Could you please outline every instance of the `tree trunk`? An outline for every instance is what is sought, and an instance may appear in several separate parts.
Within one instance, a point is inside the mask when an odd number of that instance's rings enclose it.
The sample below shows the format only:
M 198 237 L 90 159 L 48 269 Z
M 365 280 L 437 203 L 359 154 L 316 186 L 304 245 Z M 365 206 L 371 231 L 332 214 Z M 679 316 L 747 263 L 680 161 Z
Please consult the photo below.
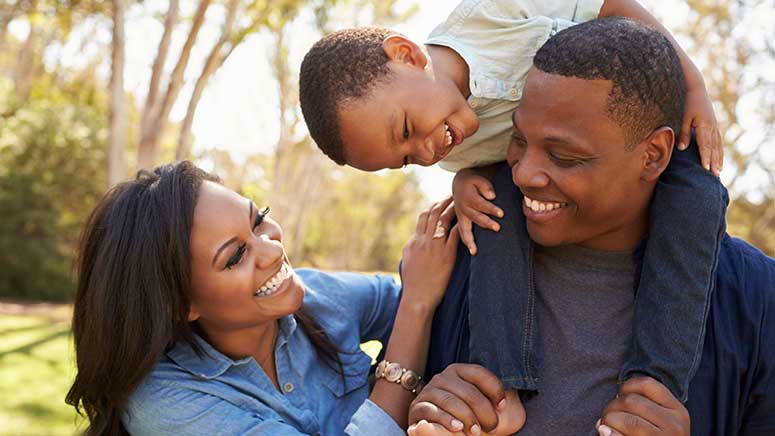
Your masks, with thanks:
M 232 38 L 232 30 L 240 0 L 231 0 L 229 3 L 227 13 L 219 40 L 215 43 L 208 56 L 204 65 L 201 73 L 197 80 L 182 124 L 176 151 L 176 160 L 182 160 L 188 158 L 191 152 L 192 134 L 191 130 L 197 106 L 208 83 L 213 74 L 220 68 L 228 57 L 233 51 L 237 44 Z M 224 51 L 224 47 L 229 41 L 230 43 Z
M 126 115 L 124 85 L 123 79 L 125 55 L 125 38 L 124 23 L 125 7 L 124 0 L 112 0 L 112 13 L 113 25 L 111 71 L 110 86 L 110 106 L 107 163 L 107 178 L 110 187 L 123 180 L 124 175 L 124 154 L 126 146 Z
M 37 58 L 37 48 L 39 45 L 39 30 L 34 21 L 30 18 L 29 23 L 29 32 L 25 41 L 20 49 L 18 60 L 13 73 L 13 80 L 17 96 L 22 100 L 26 100 L 30 90 L 31 81 L 36 68 Z M 28 13 L 30 17 L 37 12 L 37 1 L 31 1 Z
M 140 168 L 152 166 L 158 159 L 161 135 L 167 124 L 169 114 L 183 84 L 184 74 L 195 42 L 199 31 L 204 21 L 205 14 L 212 0 L 201 0 L 195 13 L 190 30 L 177 63 L 170 77 L 166 93 L 158 106 L 158 110 L 154 110 L 148 126 L 141 133 L 140 143 L 138 147 L 138 164 Z

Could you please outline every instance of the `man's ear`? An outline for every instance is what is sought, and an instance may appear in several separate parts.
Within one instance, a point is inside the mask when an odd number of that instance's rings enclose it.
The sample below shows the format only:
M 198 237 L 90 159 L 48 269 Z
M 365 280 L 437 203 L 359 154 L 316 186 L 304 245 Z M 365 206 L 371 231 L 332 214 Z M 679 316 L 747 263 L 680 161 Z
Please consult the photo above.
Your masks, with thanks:
M 421 68 L 425 68 L 428 62 L 427 56 L 418 45 L 402 35 L 395 34 L 387 37 L 383 42 L 383 49 L 389 60 L 407 64 Z
M 652 182 L 656 181 L 666 168 L 670 160 L 672 154 L 675 137 L 673 130 L 669 127 L 663 126 L 653 131 L 644 141 L 646 146 L 644 152 L 644 163 L 641 178 L 647 181 Z

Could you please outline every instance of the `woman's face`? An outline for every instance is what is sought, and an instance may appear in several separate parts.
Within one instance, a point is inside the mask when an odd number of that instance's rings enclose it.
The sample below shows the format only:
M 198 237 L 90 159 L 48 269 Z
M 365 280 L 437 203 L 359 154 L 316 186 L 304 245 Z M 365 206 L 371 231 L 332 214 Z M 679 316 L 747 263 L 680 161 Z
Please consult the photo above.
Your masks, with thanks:
M 191 235 L 192 273 L 192 287 L 190 321 L 196 320 L 204 331 L 209 333 L 233 331 L 254 326 L 271 321 L 292 313 L 300 308 L 304 294 L 304 289 L 300 280 L 293 272 L 284 252 L 281 227 L 274 221 L 263 215 L 253 202 L 216 183 L 206 181 L 200 186 Z

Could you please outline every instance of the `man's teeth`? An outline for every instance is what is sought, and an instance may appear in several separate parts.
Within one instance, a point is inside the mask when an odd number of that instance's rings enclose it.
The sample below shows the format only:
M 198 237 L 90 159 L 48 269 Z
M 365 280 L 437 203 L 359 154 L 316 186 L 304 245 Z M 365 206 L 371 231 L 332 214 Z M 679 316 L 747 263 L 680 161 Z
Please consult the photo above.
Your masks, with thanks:
M 524 195 L 524 202 L 526 206 L 534 212 L 547 212 L 562 208 L 567 206 L 567 203 L 551 202 L 544 202 L 536 200 L 531 199 Z
M 447 146 L 451 145 L 453 141 L 453 137 L 451 132 L 449 130 L 449 126 L 445 123 L 444 122 L 445 136 L 445 146 Z
M 254 296 L 267 296 L 272 294 L 278 290 L 280 285 L 288 278 L 292 275 L 292 271 L 289 266 L 285 263 L 283 263 L 280 270 L 273 276 L 264 283 L 259 290 L 254 293 Z

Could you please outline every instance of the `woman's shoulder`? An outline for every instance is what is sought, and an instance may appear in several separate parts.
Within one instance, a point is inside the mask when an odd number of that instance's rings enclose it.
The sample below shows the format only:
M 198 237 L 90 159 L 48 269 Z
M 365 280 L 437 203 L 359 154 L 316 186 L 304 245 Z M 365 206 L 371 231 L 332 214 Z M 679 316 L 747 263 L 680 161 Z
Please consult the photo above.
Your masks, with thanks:
M 349 272 L 326 272 L 313 269 L 301 268 L 294 271 L 302 280 L 305 286 L 305 292 L 304 305 L 310 307 L 333 305 L 340 308 L 347 307 L 357 307 L 370 304 L 382 297 L 397 297 L 400 293 L 400 285 L 396 283 L 392 276 L 379 274 L 368 274 Z

